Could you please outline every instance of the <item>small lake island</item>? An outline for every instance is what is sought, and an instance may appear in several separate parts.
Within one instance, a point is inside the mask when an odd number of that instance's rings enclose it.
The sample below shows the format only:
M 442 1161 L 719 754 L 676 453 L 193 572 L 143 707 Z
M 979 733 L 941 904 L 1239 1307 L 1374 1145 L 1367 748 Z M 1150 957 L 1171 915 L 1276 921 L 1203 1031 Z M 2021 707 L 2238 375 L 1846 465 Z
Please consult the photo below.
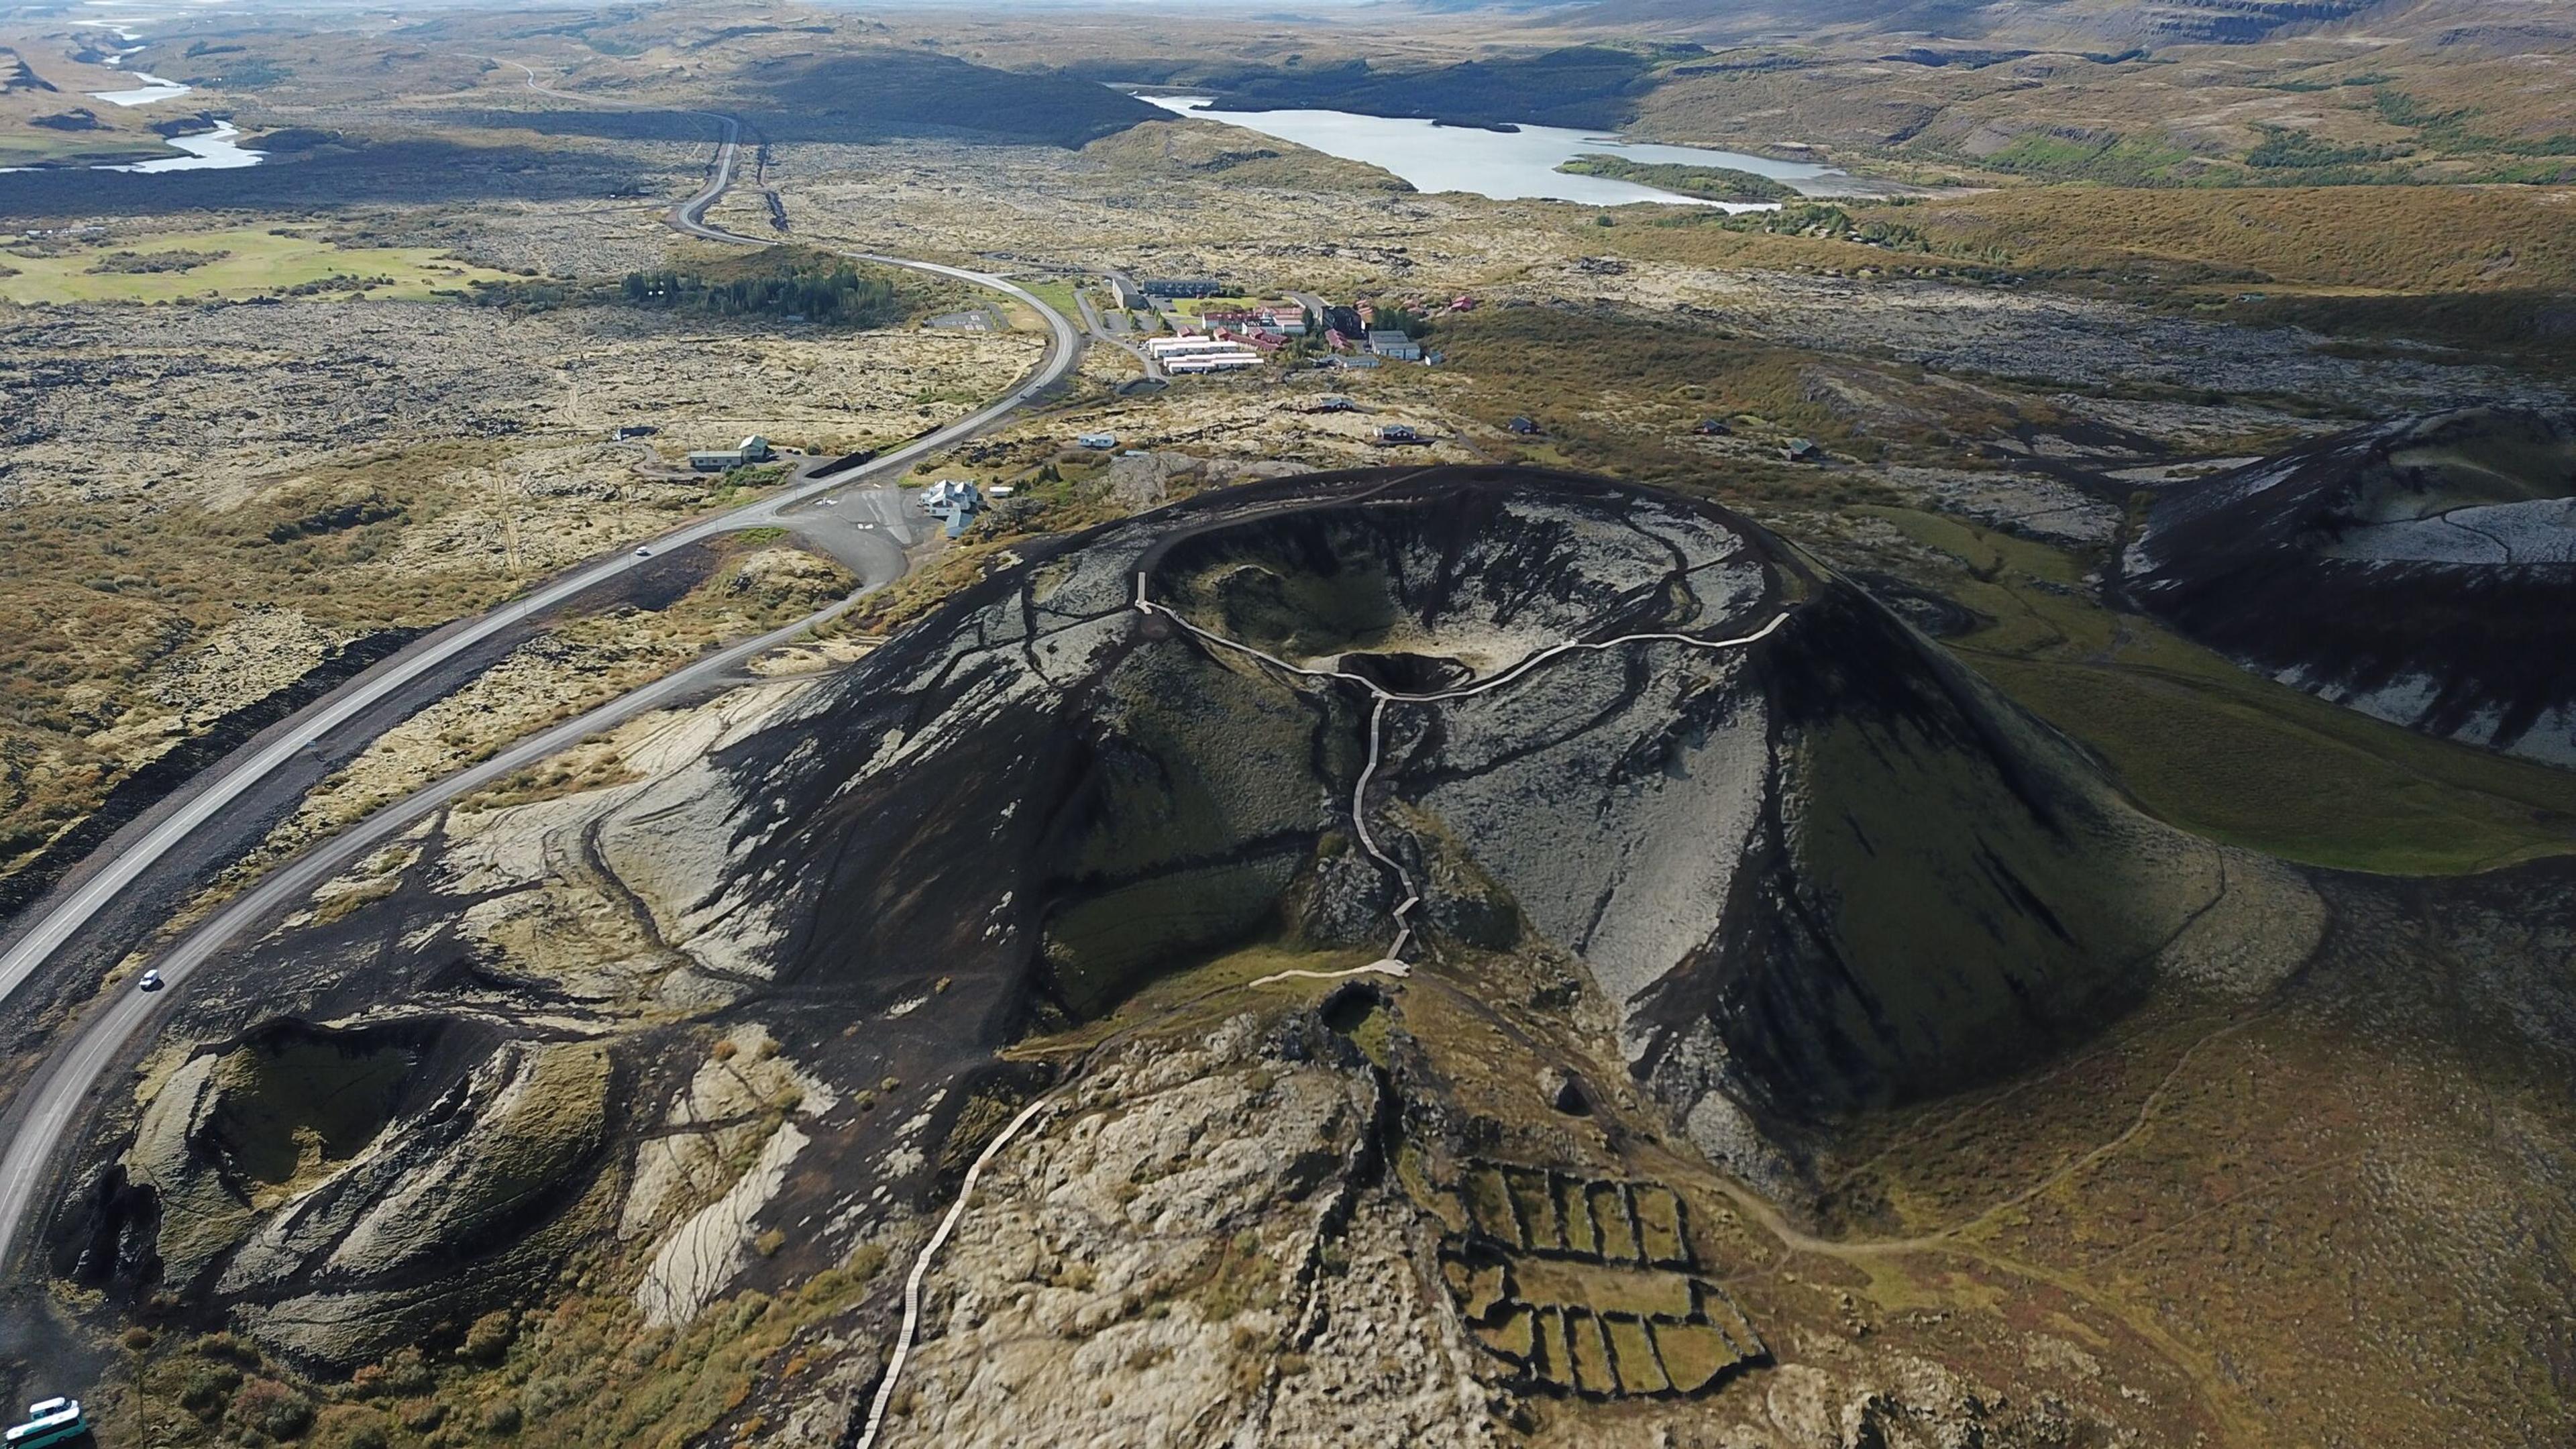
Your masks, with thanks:
M 1709 201 L 1752 204 L 1773 203 L 1800 198 L 1800 190 L 1777 179 L 1730 167 L 1647 162 L 1606 154 L 1588 153 L 1569 158 L 1553 168 L 1560 173 L 1622 181 Z

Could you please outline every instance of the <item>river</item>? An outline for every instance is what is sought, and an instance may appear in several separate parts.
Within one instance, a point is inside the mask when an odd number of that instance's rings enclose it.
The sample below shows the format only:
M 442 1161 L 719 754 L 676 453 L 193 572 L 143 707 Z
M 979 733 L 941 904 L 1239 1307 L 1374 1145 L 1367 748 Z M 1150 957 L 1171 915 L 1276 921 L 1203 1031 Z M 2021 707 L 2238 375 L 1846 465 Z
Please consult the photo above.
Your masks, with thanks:
M 1625 181 L 1557 172 L 1555 166 L 1578 155 L 1602 153 L 1642 163 L 1724 167 L 1761 175 L 1821 194 L 1834 194 L 1847 175 L 1827 167 L 1711 149 L 1629 141 L 1575 129 L 1530 125 L 1508 132 L 1438 125 L 1430 120 L 1376 117 L 1328 110 L 1212 111 L 1209 96 L 1143 95 L 1139 97 L 1181 115 L 1231 124 L 1342 158 L 1377 165 L 1427 192 L 1457 191 L 1498 199 L 1556 199 L 1598 205 L 1650 202 L 1713 206 L 1729 211 L 1770 209 L 1756 204 L 1711 202 Z
M 238 145 L 239 130 L 228 121 L 216 121 L 210 132 L 163 138 L 181 154 L 128 163 L 109 163 L 77 168 L 65 168 L 149 174 L 252 167 L 266 159 L 262 153 Z M 123 108 L 138 108 L 189 95 L 194 87 L 137 70 L 130 73 L 139 85 L 114 91 L 89 93 L 94 99 Z M 144 48 L 137 33 L 121 25 L 115 28 L 128 44 L 103 64 L 120 68 L 126 59 Z M 0 168 L 0 172 L 42 169 L 30 167 Z

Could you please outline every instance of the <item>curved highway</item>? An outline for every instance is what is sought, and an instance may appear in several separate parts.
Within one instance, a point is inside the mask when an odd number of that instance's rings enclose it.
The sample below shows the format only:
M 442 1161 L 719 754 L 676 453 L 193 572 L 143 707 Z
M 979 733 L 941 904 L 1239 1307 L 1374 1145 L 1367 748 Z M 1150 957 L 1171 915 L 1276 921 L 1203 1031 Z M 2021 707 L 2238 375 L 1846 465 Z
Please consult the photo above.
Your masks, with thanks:
M 1077 365 L 1082 339 L 1072 323 L 1037 296 L 1003 278 L 945 264 L 860 253 L 844 254 L 879 264 L 935 274 L 1001 293 L 1029 307 L 1049 328 L 1048 352 L 1040 365 L 997 402 L 837 476 L 799 481 L 779 494 L 672 530 L 639 547 L 576 569 L 345 685 L 294 731 L 225 768 L 225 772 L 49 909 L 0 957 L 0 1007 L 117 897 L 195 832 L 297 756 L 311 741 L 354 719 L 428 673 L 502 631 L 616 579 L 654 554 L 735 531 L 792 523 L 790 510 L 901 469 L 930 454 L 975 436 L 1030 404 Z M 890 576 L 797 624 L 710 657 L 398 802 L 263 879 L 155 964 L 173 987 L 258 914 L 320 883 L 355 854 L 441 805 L 603 727 L 701 686 L 735 663 L 842 612 Z M 91 1091 L 176 992 L 125 994 L 79 1027 L 33 1075 L 5 1123 L 7 1143 L 0 1161 L 0 1276 L 4 1274 Z M 665 220 L 688 235 L 735 244 L 772 245 L 705 224 L 703 214 L 731 182 L 740 129 L 733 117 L 716 116 L 726 127 L 705 188 L 670 212 Z M 529 70 L 529 88 L 567 99 L 589 100 L 544 89 Z

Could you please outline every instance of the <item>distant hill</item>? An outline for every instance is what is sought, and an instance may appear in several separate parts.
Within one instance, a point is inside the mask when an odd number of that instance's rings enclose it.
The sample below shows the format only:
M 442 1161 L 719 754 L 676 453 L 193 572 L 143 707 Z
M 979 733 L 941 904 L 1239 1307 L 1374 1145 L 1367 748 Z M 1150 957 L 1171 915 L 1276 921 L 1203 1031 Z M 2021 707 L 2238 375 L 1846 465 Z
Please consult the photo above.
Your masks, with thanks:
M 1456 124 L 1483 126 L 1518 123 L 1607 128 L 1620 127 L 1635 114 L 1635 100 L 1651 87 L 1655 58 L 1635 49 L 1578 45 L 1525 56 L 1473 61 L 1421 71 L 1382 71 L 1360 59 L 1341 66 L 1248 75 L 1220 85 L 1215 110 L 1332 109 L 1381 116 L 1436 119 Z
M 1702 40 L 1837 29 L 1879 34 L 1963 38 L 2046 28 L 2131 40 L 2159 40 L 2171 43 L 2250 43 L 2287 28 L 2330 22 L 2388 7 L 2379 0 L 2152 0 L 2107 4 L 2059 0 L 2009 6 L 1972 3 L 1968 0 L 1925 0 L 1912 4 L 1886 4 L 1863 0 L 1597 0 L 1573 7 L 1560 18 L 1579 24 L 1648 27 Z
M 1057 74 L 1004 71 L 933 53 L 882 49 L 823 56 L 783 65 L 773 75 L 769 98 L 776 108 L 756 113 L 757 126 L 773 140 L 856 140 L 900 136 L 936 136 L 999 143 L 1079 147 L 1143 121 L 1168 119 L 1166 111 L 1093 82 Z

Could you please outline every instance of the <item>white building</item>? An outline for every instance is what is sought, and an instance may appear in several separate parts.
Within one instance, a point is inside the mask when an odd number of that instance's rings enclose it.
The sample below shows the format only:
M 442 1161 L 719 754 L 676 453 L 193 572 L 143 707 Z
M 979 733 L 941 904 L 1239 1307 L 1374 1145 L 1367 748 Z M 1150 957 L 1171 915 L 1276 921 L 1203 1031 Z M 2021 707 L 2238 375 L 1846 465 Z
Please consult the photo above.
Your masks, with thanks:
M 1262 360 L 1261 352 L 1239 341 L 1198 337 L 1151 338 L 1144 345 L 1148 353 L 1168 371 L 1179 374 L 1197 373 L 1259 366 Z

